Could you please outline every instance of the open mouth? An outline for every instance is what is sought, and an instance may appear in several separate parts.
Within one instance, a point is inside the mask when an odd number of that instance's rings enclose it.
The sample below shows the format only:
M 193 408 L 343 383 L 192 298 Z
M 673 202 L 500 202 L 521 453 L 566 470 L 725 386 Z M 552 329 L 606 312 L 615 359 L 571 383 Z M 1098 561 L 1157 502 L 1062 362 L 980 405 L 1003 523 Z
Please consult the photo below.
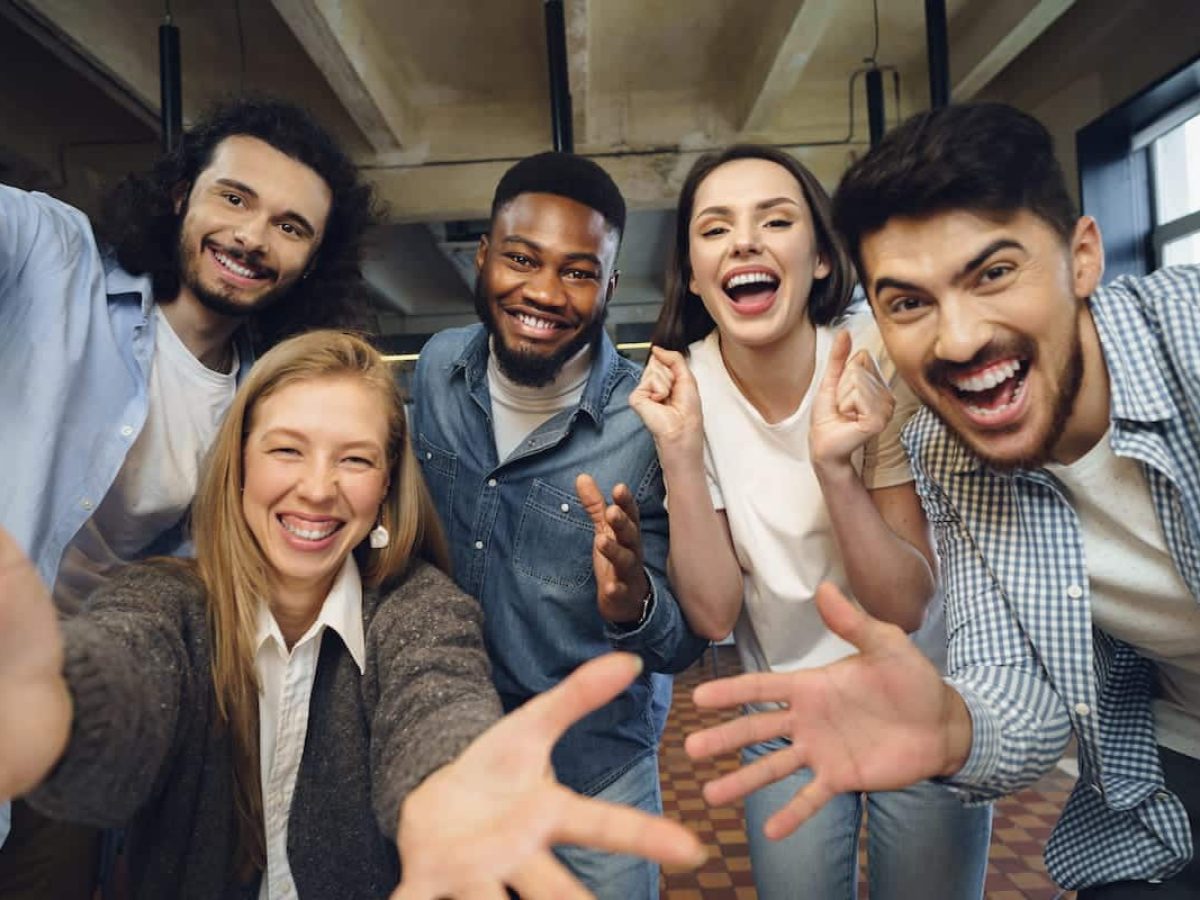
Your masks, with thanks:
M 726 276 L 722 283 L 722 288 L 737 310 L 748 313 L 762 311 L 772 306 L 780 281 L 779 276 L 767 269 L 746 270 L 742 269 L 734 272 Z
M 209 244 L 209 249 L 213 258 L 218 265 L 237 280 L 248 282 L 264 281 L 272 278 L 274 274 L 272 270 L 254 263 L 242 256 L 237 256 Z
M 343 527 L 345 523 L 336 519 L 310 520 L 284 514 L 279 514 L 277 519 L 283 528 L 291 535 L 301 541 L 317 544 L 327 540 Z
M 1030 366 L 1028 359 L 1011 358 L 992 363 L 967 375 L 949 375 L 946 380 L 953 394 L 964 407 L 968 414 L 982 423 L 997 423 L 1016 410 L 1024 395 L 1024 390 Z

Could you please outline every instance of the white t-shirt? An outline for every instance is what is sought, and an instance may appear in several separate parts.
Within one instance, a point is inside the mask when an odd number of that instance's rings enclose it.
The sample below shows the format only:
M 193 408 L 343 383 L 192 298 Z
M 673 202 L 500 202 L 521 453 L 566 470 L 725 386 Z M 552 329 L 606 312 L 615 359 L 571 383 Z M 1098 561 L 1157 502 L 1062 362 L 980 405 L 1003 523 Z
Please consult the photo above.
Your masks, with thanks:
M 200 467 L 236 391 L 236 375 L 239 365 L 236 355 L 229 373 L 215 372 L 202 364 L 173 331 L 160 306 L 155 304 L 155 345 L 148 388 L 149 396 L 147 417 L 108 493 L 65 550 L 54 589 L 54 598 L 60 610 L 70 612 L 78 610 L 89 594 L 121 566 L 138 558 L 144 549 L 183 518 L 197 489 Z
M 1045 466 L 1066 488 L 1080 523 L 1089 582 L 1090 606 L 1094 626 L 1129 645 L 1156 664 L 1159 695 L 1154 704 L 1157 738 L 1162 745 L 1193 758 L 1200 758 L 1200 606 L 1179 574 L 1168 548 L 1141 463 L 1113 454 L 1108 433 L 1088 453 L 1069 466 L 1052 464 Z
M 492 420 L 498 460 L 503 462 L 524 439 L 560 411 L 578 406 L 590 374 L 592 355 L 589 347 L 585 347 L 566 362 L 552 381 L 540 387 L 531 387 L 514 382 L 503 373 L 493 352 L 489 352 L 487 376 L 492 408 Z
M 260 602 L 257 621 L 255 666 L 259 681 L 260 764 L 267 860 L 259 891 L 259 900 L 295 900 L 298 896 L 287 854 L 288 821 L 307 732 L 310 701 L 324 632 L 330 627 L 340 635 L 361 674 L 365 668 L 365 639 L 362 610 L 362 586 L 357 566 L 352 555 L 347 557 L 316 620 L 289 651 L 286 641 L 266 602 Z
M 823 377 L 836 328 L 817 328 L 814 374 L 809 389 L 796 410 L 784 420 L 770 425 L 739 391 L 723 363 L 717 330 L 689 347 L 689 366 L 697 382 L 704 417 L 706 474 L 714 507 L 726 513 L 737 559 L 743 570 L 744 604 L 734 634 L 745 671 L 785 671 L 824 665 L 853 653 L 853 647 L 827 630 L 813 601 L 817 585 L 829 580 L 849 594 L 850 588 L 820 485 L 810 463 L 808 442 L 813 397 Z M 866 347 L 897 395 L 897 411 L 887 429 L 854 456 L 854 463 L 869 490 L 911 482 L 913 477 L 898 434 L 916 407 L 916 400 L 896 376 L 870 313 L 849 316 L 842 327 L 850 330 L 854 352 Z M 936 609 L 917 640 L 932 658 L 944 657 L 944 629 Z

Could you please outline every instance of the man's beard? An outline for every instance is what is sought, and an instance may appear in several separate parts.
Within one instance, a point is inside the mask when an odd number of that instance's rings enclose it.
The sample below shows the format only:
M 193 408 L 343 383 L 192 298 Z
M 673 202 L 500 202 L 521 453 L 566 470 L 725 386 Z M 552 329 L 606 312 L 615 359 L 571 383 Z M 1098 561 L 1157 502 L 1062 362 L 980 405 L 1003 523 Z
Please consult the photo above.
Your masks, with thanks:
M 993 457 L 971 437 L 960 432 L 942 415 L 935 405 L 929 404 L 930 408 L 950 431 L 954 432 L 980 460 L 993 469 L 1003 472 L 1037 469 L 1052 461 L 1054 448 L 1060 439 L 1073 410 L 1081 388 L 1083 375 L 1083 358 L 1082 345 L 1077 327 L 1068 357 L 1056 382 L 1057 388 L 1053 401 L 1053 409 L 1049 424 L 1039 443 L 1031 452 L 1015 457 Z M 1024 340 L 1016 354 L 1032 362 L 1034 350 L 1032 341 Z M 977 358 L 984 361 L 1006 355 L 986 347 Z M 945 375 L 927 371 L 926 377 L 933 384 L 947 384 Z M 981 364 L 973 361 L 959 368 L 972 367 Z
M 535 388 L 543 387 L 553 381 L 567 362 L 586 346 L 593 346 L 600 340 L 607 311 L 607 303 L 604 308 L 604 313 L 596 317 L 567 343 L 550 354 L 545 355 L 513 348 L 506 344 L 503 335 L 496 322 L 492 307 L 480 277 L 476 277 L 474 293 L 474 302 L 477 313 L 491 338 L 491 347 L 503 374 L 512 381 L 523 386 Z
M 272 306 L 286 294 L 289 288 L 277 285 L 250 303 L 239 303 L 223 294 L 205 287 L 200 278 L 200 257 L 204 251 L 203 245 L 198 249 L 187 243 L 182 227 L 177 250 L 180 263 L 180 285 L 187 288 L 205 308 L 220 315 L 232 318 L 244 318 L 261 312 Z M 221 252 L 234 259 L 259 268 L 260 264 L 254 255 L 221 248 Z

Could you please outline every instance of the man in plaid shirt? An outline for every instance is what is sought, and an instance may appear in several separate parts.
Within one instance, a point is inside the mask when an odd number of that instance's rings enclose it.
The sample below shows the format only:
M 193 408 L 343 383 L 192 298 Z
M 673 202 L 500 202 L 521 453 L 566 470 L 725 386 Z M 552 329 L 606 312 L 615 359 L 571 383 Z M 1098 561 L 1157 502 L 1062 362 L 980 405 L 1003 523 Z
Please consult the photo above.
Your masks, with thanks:
M 904 434 L 925 511 L 936 534 L 946 598 L 950 675 L 944 682 L 896 628 L 871 619 L 828 587 L 818 601 L 829 627 L 859 647 L 860 654 L 821 670 L 749 676 L 703 686 L 696 695 L 702 706 L 781 700 L 787 708 L 691 736 L 688 752 L 704 756 L 782 734 L 794 740 L 786 756 L 734 773 L 706 787 L 710 802 L 727 802 L 806 764 L 817 776 L 767 827 L 774 837 L 792 831 L 832 795 L 849 790 L 886 790 L 938 775 L 972 801 L 992 800 L 1035 781 L 1058 761 L 1074 733 L 1081 775 L 1045 851 L 1054 879 L 1086 898 L 1199 897 L 1200 867 L 1191 854 L 1200 814 L 1200 267 L 1181 267 L 1101 286 L 1103 251 L 1096 221 L 1076 214 L 1044 127 L 1011 107 L 980 103 L 921 114 L 904 123 L 846 174 L 835 199 L 835 221 L 849 245 L 893 362 L 925 404 Z

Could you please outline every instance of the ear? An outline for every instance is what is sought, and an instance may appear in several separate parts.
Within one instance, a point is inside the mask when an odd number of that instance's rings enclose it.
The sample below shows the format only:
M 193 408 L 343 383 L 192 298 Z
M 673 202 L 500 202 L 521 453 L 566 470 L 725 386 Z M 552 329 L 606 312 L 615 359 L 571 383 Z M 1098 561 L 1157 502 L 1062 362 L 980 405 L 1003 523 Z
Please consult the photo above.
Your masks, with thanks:
M 488 235 L 484 234 L 480 238 L 474 261 L 477 274 L 481 272 L 486 261 L 489 245 L 489 240 Z
M 1076 298 L 1082 300 L 1090 296 L 1097 287 L 1103 274 L 1105 259 L 1099 225 L 1092 216 L 1081 216 L 1077 223 L 1070 242 L 1072 287 Z
M 690 272 L 688 278 L 688 290 L 692 295 L 701 296 L 697 285 L 697 280 L 694 272 Z
M 618 285 L 621 272 L 615 268 L 608 281 L 605 293 L 605 303 L 606 307 L 610 303 Z
M 826 277 L 831 273 L 832 268 L 827 258 L 826 254 L 818 251 L 816 265 L 814 269 L 814 280 L 818 280 Z

